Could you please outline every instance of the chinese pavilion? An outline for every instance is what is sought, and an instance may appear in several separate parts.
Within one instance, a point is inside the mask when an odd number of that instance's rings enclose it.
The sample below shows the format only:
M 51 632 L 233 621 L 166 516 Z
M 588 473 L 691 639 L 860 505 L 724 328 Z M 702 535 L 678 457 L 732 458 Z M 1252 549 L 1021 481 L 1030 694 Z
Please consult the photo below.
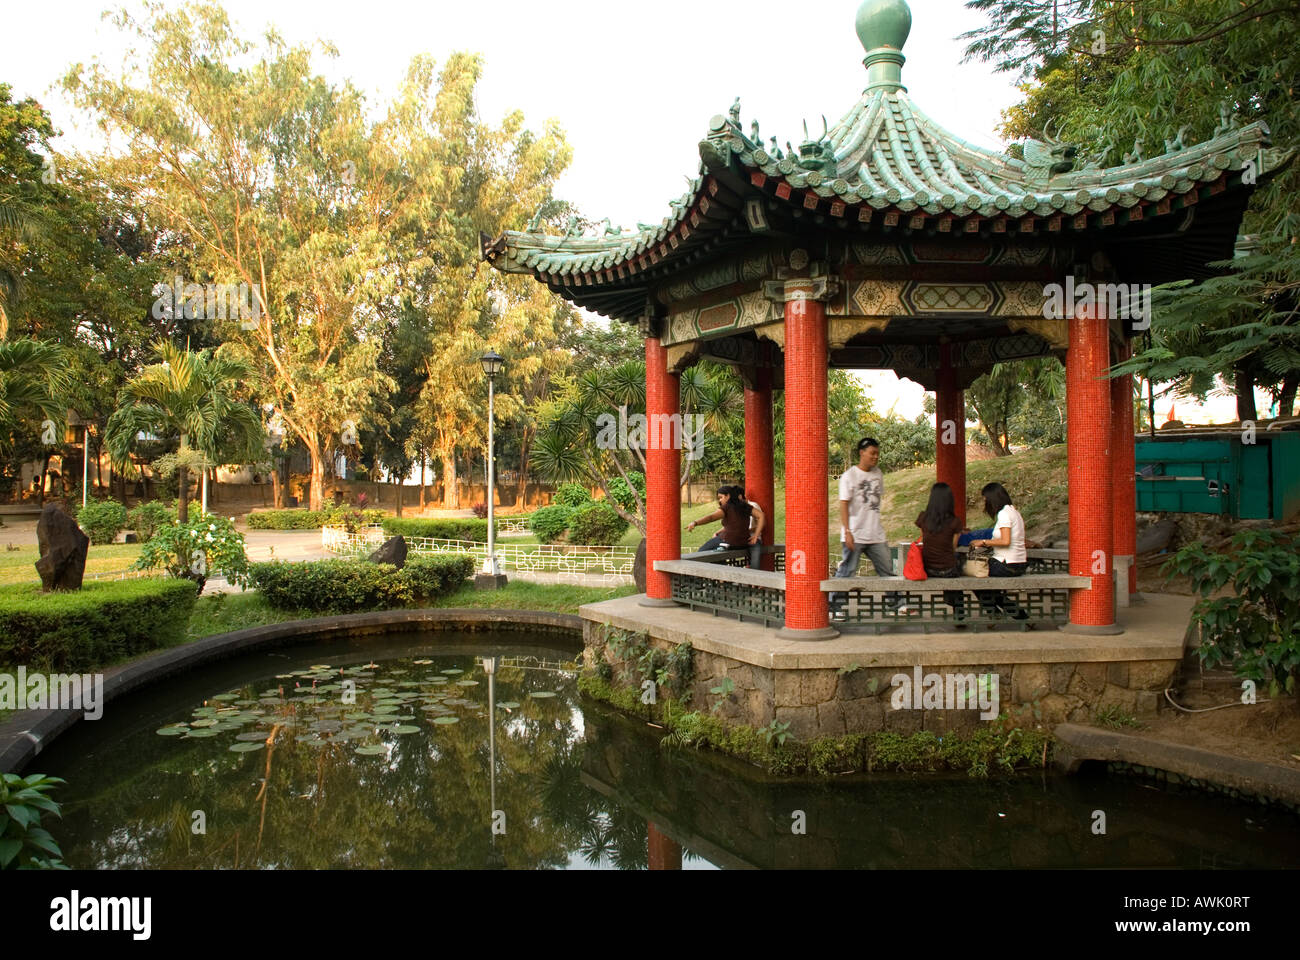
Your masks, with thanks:
M 833 636 L 827 605 L 828 534 L 827 368 L 889 369 L 937 393 L 937 478 L 953 486 L 963 517 L 966 509 L 964 389 L 997 362 L 1054 354 L 1066 365 L 1068 392 L 1069 574 L 1088 583 L 1070 588 L 1068 629 L 1086 633 L 1116 633 L 1115 561 L 1136 554 L 1132 378 L 1107 379 L 1110 366 L 1128 355 L 1130 338 L 1146 324 L 1113 298 L 1087 296 L 1075 309 L 1053 310 L 1061 292 L 1207 276 L 1209 262 L 1231 258 L 1240 220 L 1256 183 L 1269 174 L 1267 126 L 1226 115 L 1208 141 L 1185 146 L 1180 133 L 1157 155 L 1143 157 L 1140 143 L 1116 167 L 1070 143 L 1030 140 L 1018 152 L 998 153 L 973 145 L 936 124 L 909 96 L 901 78 L 912 14 L 904 0 L 865 0 L 855 24 L 865 52 L 866 90 L 837 124 L 788 153 L 741 122 L 739 103 L 713 119 L 700 145 L 700 173 L 661 224 L 587 237 L 573 220 L 565 236 L 547 235 L 534 220 L 527 231 L 483 239 L 483 257 L 500 271 L 532 275 L 573 304 L 639 327 L 645 339 L 647 416 L 652 420 L 679 412 L 679 373 L 703 357 L 737 367 L 745 383 L 746 494 L 771 516 L 773 501 L 772 390 L 785 389 L 786 512 L 783 635 L 809 639 Z M 655 564 L 681 558 L 679 450 L 652 437 L 647 462 L 647 604 L 672 604 L 672 575 Z M 1129 562 L 1126 588 L 1136 590 L 1136 570 Z

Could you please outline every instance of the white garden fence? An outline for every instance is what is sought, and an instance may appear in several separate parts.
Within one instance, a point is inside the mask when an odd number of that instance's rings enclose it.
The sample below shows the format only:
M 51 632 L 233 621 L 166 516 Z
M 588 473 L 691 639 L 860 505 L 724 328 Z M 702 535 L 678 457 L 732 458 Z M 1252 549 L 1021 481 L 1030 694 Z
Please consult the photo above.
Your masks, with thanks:
M 510 545 L 497 541 L 495 553 L 501 566 L 521 572 L 594 576 L 620 579 L 606 582 L 617 582 L 632 576 L 636 549 L 628 546 Z M 341 527 L 322 527 L 322 546 L 325 550 L 343 556 L 354 556 L 372 551 L 386 539 L 381 526 L 372 526 L 350 534 Z M 409 552 L 420 554 L 468 554 L 479 560 L 486 560 L 487 544 L 481 542 L 419 537 L 405 537 Z

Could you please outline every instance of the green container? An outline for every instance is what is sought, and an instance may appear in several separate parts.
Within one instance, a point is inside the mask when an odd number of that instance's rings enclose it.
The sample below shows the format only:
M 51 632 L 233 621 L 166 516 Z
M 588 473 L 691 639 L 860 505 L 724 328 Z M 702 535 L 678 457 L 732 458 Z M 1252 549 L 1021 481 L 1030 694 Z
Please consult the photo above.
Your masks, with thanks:
M 1300 512 L 1300 432 L 1255 432 L 1253 444 L 1239 429 L 1216 433 L 1180 434 L 1139 439 L 1136 444 L 1138 511 L 1149 512 L 1200 513 L 1239 519 L 1271 519 L 1284 522 Z

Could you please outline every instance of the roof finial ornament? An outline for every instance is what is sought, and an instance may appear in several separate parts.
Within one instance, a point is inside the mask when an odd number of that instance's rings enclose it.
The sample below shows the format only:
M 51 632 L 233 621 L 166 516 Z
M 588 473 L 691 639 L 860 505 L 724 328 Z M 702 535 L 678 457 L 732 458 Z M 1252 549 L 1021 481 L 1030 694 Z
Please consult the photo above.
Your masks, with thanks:
M 542 212 L 545 205 L 539 208 L 534 216 L 529 222 L 526 228 L 526 233 L 538 233 L 542 231 Z
M 905 0 L 864 0 L 857 12 L 855 24 L 858 37 L 867 55 L 863 62 L 868 72 L 868 90 L 877 89 L 888 91 L 905 90 L 901 82 L 901 68 L 905 61 L 902 51 L 911 29 L 912 14 Z
M 1025 141 L 1022 148 L 1022 154 L 1026 167 L 1026 178 L 1033 182 L 1042 183 L 1054 176 L 1070 172 L 1074 169 L 1078 150 L 1077 145 L 1054 138 L 1049 134 L 1054 118 L 1048 120 L 1040 134 L 1041 139 L 1030 138 Z
M 779 149 L 778 140 L 774 134 L 770 139 L 770 149 L 769 153 L 778 161 L 784 158 L 785 154 Z
M 1087 159 L 1084 165 L 1081 169 L 1085 171 L 1097 171 L 1103 169 L 1107 158 L 1114 147 L 1114 142 L 1108 140 L 1097 150 L 1089 154 Z
M 729 110 L 731 121 L 734 126 L 740 128 L 740 121 L 741 101 L 740 97 L 737 97 Z
M 1190 129 L 1188 125 L 1183 125 L 1178 130 L 1174 139 L 1164 139 L 1165 150 L 1166 154 L 1174 153 L 1185 149 L 1184 138 L 1186 132 Z
M 1128 165 L 1140 162 L 1142 160 L 1143 144 L 1141 139 L 1135 139 L 1132 151 L 1124 154 L 1122 158 L 1124 164 Z
M 755 118 L 751 123 L 750 141 L 761 148 L 762 145 L 762 139 L 760 133 L 760 128 L 759 121 Z

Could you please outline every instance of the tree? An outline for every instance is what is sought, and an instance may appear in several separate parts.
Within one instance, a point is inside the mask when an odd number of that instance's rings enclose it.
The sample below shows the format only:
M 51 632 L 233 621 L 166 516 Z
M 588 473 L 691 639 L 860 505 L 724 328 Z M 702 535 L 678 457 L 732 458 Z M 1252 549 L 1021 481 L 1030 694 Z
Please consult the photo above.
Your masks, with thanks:
M 178 514 L 181 523 L 188 523 L 188 470 L 210 466 L 217 450 L 223 447 L 246 450 L 250 459 L 258 454 L 263 434 L 260 420 L 252 408 L 233 397 L 252 372 L 238 359 L 182 350 L 164 341 L 156 345 L 160 363 L 150 366 L 128 382 L 119 396 L 118 407 L 107 422 L 106 444 L 117 461 L 125 461 L 141 435 L 178 436 L 180 450 L 161 466 L 178 472 L 179 497 Z
M 1237 124 L 1266 120 L 1275 142 L 1288 147 L 1300 141 L 1299 62 L 1291 53 L 1300 47 L 1300 3 L 1290 0 L 1191 0 L 1177 4 L 1145 0 L 1088 0 L 1048 3 L 1031 0 L 972 0 L 967 6 L 988 13 L 991 23 L 965 35 L 968 56 L 992 61 L 1027 78 L 1024 104 L 1008 112 L 1004 133 L 1033 136 L 1052 119 L 1061 138 L 1094 144 L 1088 154 L 1113 164 L 1127 144 L 1146 143 L 1149 149 L 1181 132 L 1189 144 Z M 1272 175 L 1252 197 L 1241 230 L 1253 238 L 1249 252 L 1234 261 L 1213 264 L 1221 274 L 1198 284 L 1179 282 L 1154 292 L 1151 340 L 1114 374 L 1133 372 L 1177 384 L 1182 391 L 1203 397 L 1221 376 L 1236 391 L 1240 418 L 1255 419 L 1255 387 L 1270 389 L 1284 416 L 1290 414 L 1300 376 L 1300 345 L 1296 331 L 1296 292 L 1300 285 L 1300 222 L 1292 201 L 1300 187 L 1300 166 L 1276 151 L 1265 151 L 1265 169 Z
M 102 159 L 102 168 L 110 182 L 143 198 L 150 218 L 193 249 L 191 265 L 197 277 L 217 284 L 247 284 L 253 316 L 219 317 L 234 353 L 260 374 L 255 382 L 311 457 L 310 505 L 321 506 L 326 448 L 350 421 L 359 426 L 391 381 L 377 370 L 378 341 L 367 334 L 379 302 L 391 293 L 395 271 L 388 257 L 387 230 L 409 211 L 385 178 L 390 169 L 382 138 L 367 137 L 361 97 L 349 84 L 338 88 L 312 72 L 309 50 L 288 47 L 272 32 L 260 52 L 236 34 L 220 6 L 202 3 L 177 12 L 150 5 L 151 20 L 140 24 L 124 13 L 116 17 L 117 26 L 135 31 L 150 51 L 147 88 L 109 77 L 102 66 L 72 68 L 63 82 L 78 104 L 96 111 L 102 124 L 130 145 L 125 155 Z M 194 317 L 196 302 L 185 292 L 185 314 Z

